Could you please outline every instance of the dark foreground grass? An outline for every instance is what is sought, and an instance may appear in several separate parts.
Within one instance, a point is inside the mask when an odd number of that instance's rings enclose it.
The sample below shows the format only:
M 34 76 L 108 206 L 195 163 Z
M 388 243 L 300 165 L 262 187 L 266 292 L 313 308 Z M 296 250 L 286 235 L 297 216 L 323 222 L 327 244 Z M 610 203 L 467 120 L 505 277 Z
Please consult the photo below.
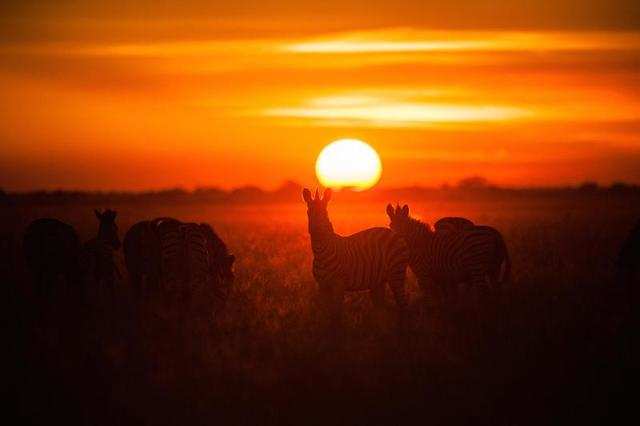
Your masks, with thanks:
M 172 301 L 150 299 L 140 306 L 133 304 L 125 277 L 113 302 L 98 289 L 92 289 L 82 305 L 60 293 L 44 308 L 35 301 L 18 254 L 4 287 L 6 399 L 25 424 L 408 424 L 611 424 L 621 422 L 624 415 L 638 415 L 628 401 L 632 370 L 639 369 L 635 338 L 638 323 L 631 300 L 615 280 L 614 258 L 618 245 L 639 211 L 627 208 L 603 213 L 594 208 L 525 216 L 515 209 L 497 213 L 475 212 L 474 220 L 491 224 L 503 230 L 513 258 L 513 282 L 500 298 L 477 310 L 436 306 L 408 278 L 412 300 L 410 324 L 398 330 L 393 311 L 375 313 L 365 292 L 346 296 L 346 319 L 343 328 L 326 330 L 316 303 L 316 291 L 310 270 L 309 243 L 303 218 L 282 219 L 282 214 L 231 216 L 197 209 L 172 213 L 179 218 L 212 221 L 238 257 L 236 286 L 225 311 L 216 318 L 183 310 Z M 33 217 L 46 215 L 65 217 L 88 237 L 93 226 L 90 218 L 81 223 L 69 210 L 35 210 L 16 212 L 15 234 Z M 121 208 L 121 229 L 127 229 L 136 219 L 169 214 L 159 207 L 133 213 Z M 346 221 L 343 230 L 373 225 L 368 219 Z

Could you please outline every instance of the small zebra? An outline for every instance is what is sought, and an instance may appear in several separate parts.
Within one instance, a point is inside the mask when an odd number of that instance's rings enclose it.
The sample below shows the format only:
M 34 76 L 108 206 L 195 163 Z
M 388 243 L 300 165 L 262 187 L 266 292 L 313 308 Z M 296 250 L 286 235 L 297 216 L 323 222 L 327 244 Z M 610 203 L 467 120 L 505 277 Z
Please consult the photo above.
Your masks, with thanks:
M 48 218 L 42 218 L 31 222 L 24 232 L 23 247 L 25 259 L 28 268 L 34 277 L 36 294 L 41 301 L 48 302 L 60 276 L 64 277 L 68 288 L 77 295 L 81 295 L 83 288 L 78 264 L 80 251 L 80 241 L 77 233 L 73 227 L 56 219 Z
M 370 228 L 349 236 L 342 236 L 335 233 L 328 216 L 327 205 L 331 198 L 332 193 L 330 189 L 325 189 L 322 199 L 317 190 L 313 198 L 309 189 L 303 189 L 303 198 L 308 208 L 308 230 L 310 235 L 313 255 L 313 275 L 318 284 L 322 303 L 334 313 L 333 320 L 339 320 L 341 316 L 343 295 L 345 291 L 370 290 L 373 303 L 377 307 L 384 306 L 385 283 L 389 284 L 400 312 L 403 314 L 409 304 L 405 290 L 405 278 L 408 261 L 408 252 L 406 244 L 396 233 L 386 228 Z
M 108 209 L 102 213 L 98 210 L 94 210 L 95 215 L 99 222 L 99 224 L 97 236 L 84 243 L 82 251 L 82 268 L 89 273 L 89 274 L 98 288 L 107 288 L 113 301 L 115 297 L 115 287 L 116 277 L 121 278 L 115 259 L 115 253 L 120 247 L 121 243 L 118 234 L 118 228 L 115 220 L 118 212 Z
M 426 224 L 409 216 L 409 206 L 393 208 L 389 203 L 387 213 L 391 221 L 390 228 L 406 239 L 410 254 L 409 265 L 416 276 L 421 289 L 426 290 L 433 285 L 436 297 L 442 301 L 450 290 L 455 293 L 459 284 L 467 284 L 482 292 L 488 289 L 498 289 L 508 280 L 510 269 L 510 262 L 507 250 L 501 235 L 497 230 L 487 226 L 476 226 L 466 219 L 456 219 L 447 224 L 447 219 L 434 231 Z M 450 231 L 457 228 L 455 232 Z
M 228 297 L 234 279 L 233 270 L 234 256 L 228 252 L 227 247 L 208 224 L 184 223 L 172 218 L 158 218 L 153 220 L 136 223 L 127 233 L 124 240 L 125 261 L 139 302 L 151 290 L 169 292 L 175 292 L 181 296 L 183 300 L 188 300 L 198 292 L 200 296 L 213 294 L 214 308 L 219 309 L 224 305 Z

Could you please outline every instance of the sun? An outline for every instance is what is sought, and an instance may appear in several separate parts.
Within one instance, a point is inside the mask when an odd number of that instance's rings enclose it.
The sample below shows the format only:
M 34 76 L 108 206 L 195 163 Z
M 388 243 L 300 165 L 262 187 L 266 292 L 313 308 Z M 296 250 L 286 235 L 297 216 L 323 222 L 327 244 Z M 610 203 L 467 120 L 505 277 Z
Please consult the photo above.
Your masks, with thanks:
M 325 146 L 318 156 L 316 163 L 316 175 L 323 186 L 336 189 L 347 188 L 359 191 L 371 188 L 379 181 L 382 170 L 381 160 L 378 154 L 371 146 L 360 140 L 354 139 L 339 139 Z

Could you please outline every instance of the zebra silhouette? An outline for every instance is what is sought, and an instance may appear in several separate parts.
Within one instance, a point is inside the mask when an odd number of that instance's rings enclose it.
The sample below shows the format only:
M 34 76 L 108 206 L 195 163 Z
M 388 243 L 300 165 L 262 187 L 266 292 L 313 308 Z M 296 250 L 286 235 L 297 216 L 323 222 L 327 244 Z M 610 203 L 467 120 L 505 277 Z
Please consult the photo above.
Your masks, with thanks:
M 328 216 L 327 205 L 331 198 L 332 193 L 330 189 L 326 189 L 321 199 L 317 189 L 314 198 L 308 189 L 303 189 L 303 196 L 308 208 L 308 227 L 313 255 L 313 275 L 319 286 L 321 300 L 326 309 L 333 314 L 333 320 L 339 320 L 342 314 L 342 301 L 345 291 L 370 290 L 373 303 L 377 307 L 384 306 L 385 284 L 388 283 L 394 295 L 396 303 L 401 313 L 406 310 L 408 303 L 405 287 L 405 278 L 408 261 L 408 252 L 406 244 L 396 233 L 386 228 L 370 228 L 349 236 L 342 236 L 335 233 Z
M 83 289 L 81 276 L 78 263 L 80 251 L 80 241 L 77 233 L 73 227 L 59 220 L 50 218 L 41 218 L 30 223 L 25 231 L 23 239 L 23 247 L 26 264 L 34 278 L 36 296 L 45 303 L 49 301 L 56 286 L 61 284 L 60 279 L 63 276 L 67 289 L 73 292 L 77 295 L 81 295 Z
M 103 212 L 98 210 L 94 210 L 95 215 L 99 222 L 99 224 L 97 236 L 89 240 L 83 244 L 82 253 L 82 267 L 90 276 L 94 281 L 98 288 L 105 288 L 109 291 L 112 302 L 115 298 L 115 293 L 116 277 L 121 278 L 115 259 L 115 253 L 120 247 L 121 243 L 118 234 L 118 228 L 115 220 L 118 212 L 108 209 Z
M 387 213 L 391 221 L 390 227 L 405 239 L 409 248 L 410 256 L 409 264 L 416 277 L 421 288 L 426 291 L 433 290 L 437 299 L 442 302 L 450 295 L 455 295 L 459 284 L 466 284 L 483 293 L 498 289 L 508 280 L 510 272 L 510 259 L 503 238 L 497 230 L 487 226 L 477 226 L 463 218 L 442 218 L 435 231 L 426 224 L 409 216 L 409 209 L 407 205 L 394 208 L 389 203 Z
M 210 294 L 215 309 L 220 309 L 226 302 L 234 279 L 233 268 L 235 256 L 229 253 L 228 248 L 208 224 L 184 223 L 172 218 L 158 218 L 153 220 L 140 222 L 134 225 L 125 235 L 124 244 L 125 260 L 136 296 L 139 301 L 155 292 L 172 293 L 179 297 L 183 302 L 187 302 L 195 295 L 208 298 Z

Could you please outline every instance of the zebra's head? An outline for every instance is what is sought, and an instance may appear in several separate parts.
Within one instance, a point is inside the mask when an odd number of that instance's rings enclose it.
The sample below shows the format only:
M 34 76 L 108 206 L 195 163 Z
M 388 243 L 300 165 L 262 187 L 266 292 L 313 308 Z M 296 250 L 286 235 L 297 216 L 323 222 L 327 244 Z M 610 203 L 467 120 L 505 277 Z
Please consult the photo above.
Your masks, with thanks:
M 235 279 L 233 266 L 236 259 L 234 255 L 230 254 L 226 245 L 209 224 L 205 223 L 200 223 L 200 228 L 205 234 L 207 241 L 207 248 L 211 257 L 211 261 L 212 273 L 220 279 L 225 286 L 231 286 Z
M 331 198 L 332 193 L 330 188 L 325 189 L 323 196 L 321 197 L 318 190 L 315 191 L 315 196 L 312 195 L 308 188 L 303 189 L 303 198 L 307 205 L 308 223 L 308 230 L 311 235 L 320 235 L 333 232 L 333 228 L 328 216 L 327 205 Z
M 410 229 L 411 219 L 409 215 L 409 208 L 407 204 L 402 207 L 398 205 L 394 208 L 391 204 L 388 204 L 386 211 L 390 219 L 390 225 L 389 225 L 392 230 L 400 235 L 405 236 L 409 233 Z
M 101 213 L 97 208 L 94 212 L 99 222 L 98 238 L 110 245 L 113 249 L 118 250 L 121 244 L 118 234 L 118 228 L 115 221 L 118 212 L 108 209 Z
M 227 286 L 231 286 L 235 280 L 235 276 L 234 272 L 233 267 L 235 260 L 235 256 L 232 254 L 227 254 L 222 256 L 218 263 L 220 267 L 218 271 L 220 278 Z

